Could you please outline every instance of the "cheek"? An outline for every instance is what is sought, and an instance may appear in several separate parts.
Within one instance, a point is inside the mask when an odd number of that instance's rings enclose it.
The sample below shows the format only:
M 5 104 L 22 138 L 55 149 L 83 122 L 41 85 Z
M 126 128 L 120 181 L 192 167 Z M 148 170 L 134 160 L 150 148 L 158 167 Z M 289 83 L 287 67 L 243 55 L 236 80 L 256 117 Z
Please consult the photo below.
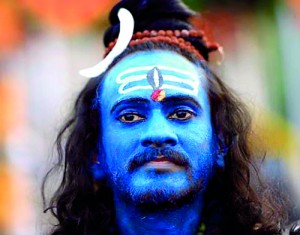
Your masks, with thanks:
M 136 135 L 132 134 L 132 132 L 128 130 L 125 130 L 116 126 L 116 124 L 112 122 L 110 123 L 106 123 L 107 126 L 103 128 L 102 141 L 103 149 L 105 154 L 103 154 L 109 170 L 111 172 L 120 170 L 125 169 L 128 160 L 133 154 L 136 147 L 137 140 L 136 139 Z
M 205 152 L 210 151 L 213 143 L 212 142 L 213 138 L 212 137 L 212 127 L 210 122 L 208 121 L 203 121 L 201 118 L 194 123 L 188 127 L 184 128 L 181 128 L 180 134 L 181 136 L 181 140 L 183 147 L 195 152 L 200 151 Z
M 188 135 L 187 134 L 187 128 L 183 133 L 182 131 L 182 136 L 181 141 L 182 147 L 186 152 L 189 155 L 191 163 L 197 168 L 202 167 L 206 168 L 210 167 L 213 162 L 213 158 L 214 154 L 213 155 L 214 144 L 212 132 L 212 128 L 209 121 L 206 125 L 203 121 L 202 123 L 189 128 Z

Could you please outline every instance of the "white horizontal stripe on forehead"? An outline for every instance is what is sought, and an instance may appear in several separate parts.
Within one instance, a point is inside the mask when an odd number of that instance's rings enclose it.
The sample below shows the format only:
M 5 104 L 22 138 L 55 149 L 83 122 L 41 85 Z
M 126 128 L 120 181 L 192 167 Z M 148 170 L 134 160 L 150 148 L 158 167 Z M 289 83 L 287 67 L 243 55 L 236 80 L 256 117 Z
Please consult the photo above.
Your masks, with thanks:
M 128 88 L 126 86 L 138 81 L 147 80 L 147 73 L 155 67 L 159 69 L 163 77 L 164 83 L 160 89 L 170 89 L 179 91 L 187 93 L 193 95 L 197 96 L 199 87 L 200 80 L 197 74 L 184 70 L 166 66 L 158 65 L 151 66 L 145 66 L 130 68 L 122 72 L 118 75 L 116 79 L 116 83 L 120 84 L 118 91 L 121 94 L 126 94 L 133 91 L 138 90 L 153 90 L 153 87 L 150 85 L 134 85 Z M 181 84 L 187 85 L 187 87 L 182 87 Z

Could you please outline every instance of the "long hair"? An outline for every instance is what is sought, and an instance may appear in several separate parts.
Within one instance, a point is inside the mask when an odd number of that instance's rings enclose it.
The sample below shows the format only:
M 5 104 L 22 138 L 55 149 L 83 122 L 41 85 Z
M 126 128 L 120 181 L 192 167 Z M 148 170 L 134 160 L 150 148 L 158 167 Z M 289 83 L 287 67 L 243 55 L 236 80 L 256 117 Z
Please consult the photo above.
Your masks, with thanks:
M 202 218 L 207 228 L 206 234 L 230 234 L 234 235 L 261 234 L 279 234 L 279 226 L 285 217 L 283 205 L 271 190 L 260 178 L 249 144 L 249 134 L 251 130 L 251 120 L 245 107 L 228 87 L 216 76 L 210 70 L 204 62 L 199 63 L 206 72 L 208 82 L 207 91 L 209 97 L 211 109 L 211 117 L 221 151 L 225 151 L 225 169 L 219 169 L 209 184 L 205 196 L 203 214 Z M 56 142 L 58 157 L 57 164 L 45 175 L 42 193 L 45 200 L 45 186 L 52 174 L 58 171 L 62 173 L 62 179 L 46 210 L 50 210 L 58 222 L 51 233 L 53 235 L 68 235 L 119 234 L 115 221 L 115 210 L 113 200 L 113 194 L 105 179 L 96 182 L 93 178 L 90 169 L 94 156 L 102 153 L 99 144 L 101 136 L 101 122 L 100 103 L 95 101 L 106 74 L 104 73 L 98 77 L 90 79 L 76 100 L 73 113 L 59 133 Z M 148 42 L 134 47 L 130 47 L 112 63 L 108 71 L 120 60 L 129 54 L 138 51 L 161 49 L 174 51 L 184 56 L 194 63 L 199 64 L 198 60 L 192 55 L 176 47 L 161 43 Z

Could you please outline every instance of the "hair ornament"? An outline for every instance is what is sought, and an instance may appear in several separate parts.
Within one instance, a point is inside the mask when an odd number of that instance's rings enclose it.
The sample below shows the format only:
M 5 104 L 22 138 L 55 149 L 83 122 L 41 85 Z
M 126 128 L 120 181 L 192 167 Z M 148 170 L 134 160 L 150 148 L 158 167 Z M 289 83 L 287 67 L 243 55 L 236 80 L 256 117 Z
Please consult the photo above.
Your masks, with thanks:
M 104 59 L 94 66 L 90 68 L 84 69 L 79 71 L 79 74 L 87 78 L 96 77 L 103 73 L 109 66 L 115 58 L 121 54 L 127 47 L 132 37 L 134 30 L 134 19 L 132 15 L 127 9 L 123 8 L 121 8 L 118 12 L 118 16 L 120 23 L 120 30 L 119 35 L 117 41 L 115 45 L 110 52 Z
M 132 38 L 129 43 L 129 46 L 135 46 L 144 43 L 148 41 L 153 42 L 160 42 L 169 44 L 174 45 L 195 55 L 199 60 L 205 60 L 200 52 L 200 51 L 195 48 L 186 38 L 194 38 L 202 41 L 205 46 L 206 46 L 208 51 L 211 52 L 221 49 L 220 48 L 219 44 L 209 41 L 205 36 L 204 32 L 201 30 L 190 29 L 192 30 L 182 29 L 184 30 L 145 30 L 141 32 L 137 32 L 131 36 Z M 105 52 L 104 57 L 106 57 L 115 46 L 118 40 L 118 39 L 113 40 L 115 41 L 110 42 Z

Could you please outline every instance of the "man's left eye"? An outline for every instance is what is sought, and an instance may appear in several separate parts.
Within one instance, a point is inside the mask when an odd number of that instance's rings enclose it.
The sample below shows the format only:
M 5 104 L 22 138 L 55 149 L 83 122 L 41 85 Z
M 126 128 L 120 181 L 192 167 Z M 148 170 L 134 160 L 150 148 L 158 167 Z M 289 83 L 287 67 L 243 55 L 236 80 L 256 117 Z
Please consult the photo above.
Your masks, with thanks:
M 193 112 L 185 110 L 179 110 L 177 111 L 176 111 L 167 117 L 170 119 L 177 120 L 185 121 L 190 119 L 196 116 L 195 115 Z

